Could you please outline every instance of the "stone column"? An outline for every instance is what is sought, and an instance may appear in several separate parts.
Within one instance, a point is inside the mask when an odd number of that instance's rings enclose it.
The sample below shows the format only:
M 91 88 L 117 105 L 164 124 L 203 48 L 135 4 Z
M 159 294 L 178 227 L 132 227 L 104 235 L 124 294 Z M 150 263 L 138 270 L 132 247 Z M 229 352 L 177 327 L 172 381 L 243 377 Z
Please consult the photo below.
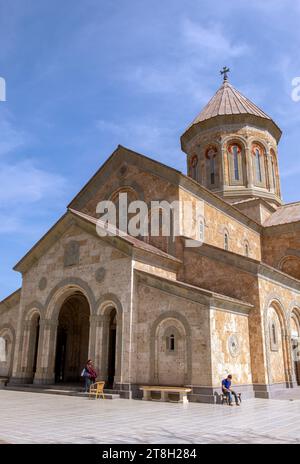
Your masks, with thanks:
M 53 384 L 55 381 L 55 366 L 56 346 L 56 342 L 58 322 L 57 320 L 53 321 L 44 319 L 40 321 L 40 338 L 38 351 L 37 368 L 34 379 L 34 384 Z
M 30 345 L 30 338 L 32 325 L 32 321 L 26 320 L 23 325 L 23 334 L 21 347 L 21 351 L 19 371 L 19 377 L 20 381 L 24 383 L 31 382 L 33 374 L 32 369 L 31 361 L 32 357 L 32 348 Z
M 247 184 L 247 188 L 253 188 L 254 186 L 253 170 L 252 159 L 252 155 L 250 146 L 245 148 L 246 168 Z

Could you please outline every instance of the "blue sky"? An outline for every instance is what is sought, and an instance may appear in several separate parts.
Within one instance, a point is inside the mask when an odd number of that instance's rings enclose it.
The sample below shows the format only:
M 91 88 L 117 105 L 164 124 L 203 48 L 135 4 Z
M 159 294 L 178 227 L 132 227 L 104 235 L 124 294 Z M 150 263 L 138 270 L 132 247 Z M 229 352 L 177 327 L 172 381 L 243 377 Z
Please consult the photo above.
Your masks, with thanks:
M 219 71 L 225 64 L 231 68 L 230 82 L 271 115 L 284 132 L 280 145 L 280 162 L 283 195 L 286 202 L 300 200 L 298 147 L 300 135 L 300 104 L 291 99 L 292 79 L 300 75 L 300 2 L 285 0 L 228 0 L 223 2 L 200 0 L 113 0 L 59 0 L 0 0 L 0 74 L 7 83 L 7 102 L 0 102 L 0 300 L 21 285 L 21 278 L 11 268 L 64 212 L 67 204 L 119 143 L 150 156 L 185 172 L 185 155 L 180 151 L 179 136 L 221 84 Z

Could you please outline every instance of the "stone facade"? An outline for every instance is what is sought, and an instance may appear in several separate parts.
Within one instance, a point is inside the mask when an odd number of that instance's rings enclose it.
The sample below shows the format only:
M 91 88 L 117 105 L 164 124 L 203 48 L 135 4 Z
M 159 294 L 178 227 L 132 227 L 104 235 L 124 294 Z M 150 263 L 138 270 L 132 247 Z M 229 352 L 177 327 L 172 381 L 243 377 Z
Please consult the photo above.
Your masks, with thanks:
M 219 396 L 221 379 L 230 373 L 243 396 L 271 397 L 280 389 L 295 387 L 299 384 L 300 301 L 299 246 L 299 220 L 289 219 L 288 206 L 282 204 L 277 163 L 279 130 L 269 118 L 257 110 L 254 115 L 250 104 L 245 114 L 219 115 L 197 120 L 182 137 L 182 145 L 187 154 L 188 176 L 160 163 L 120 146 L 72 201 L 66 213 L 14 268 L 22 274 L 22 288 L 0 303 L 0 376 L 12 383 L 51 384 L 55 383 L 78 382 L 86 358 L 92 358 L 100 378 L 106 381 L 107 387 L 117 390 L 125 397 L 140 397 L 139 386 L 144 384 L 185 385 L 192 387 L 191 401 L 216 402 Z M 143 200 L 150 209 L 152 200 L 185 203 L 192 205 L 190 217 L 183 208 L 179 211 L 179 236 L 135 237 L 118 235 L 102 237 L 97 233 L 97 204 L 102 200 L 111 200 L 118 206 L 118 193 L 127 193 L 128 201 Z M 202 245 L 192 248 L 186 247 L 187 239 L 199 239 L 199 229 L 190 229 L 190 223 L 197 224 L 196 214 L 200 205 Z

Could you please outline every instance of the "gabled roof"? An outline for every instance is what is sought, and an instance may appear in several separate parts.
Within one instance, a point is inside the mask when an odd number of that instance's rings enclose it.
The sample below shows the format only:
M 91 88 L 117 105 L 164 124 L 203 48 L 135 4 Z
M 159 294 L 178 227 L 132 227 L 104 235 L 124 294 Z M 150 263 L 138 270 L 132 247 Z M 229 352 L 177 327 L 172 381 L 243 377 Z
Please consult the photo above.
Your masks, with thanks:
M 280 207 L 264 222 L 263 226 L 268 227 L 286 224 L 300 221 L 300 202 L 296 202 L 294 203 L 287 204 Z
M 3 310 L 7 310 L 19 303 L 21 294 L 21 288 L 19 288 L 0 302 L 0 311 Z
M 271 118 L 252 102 L 231 85 L 229 82 L 225 81 L 208 103 L 194 120 L 192 123 L 193 124 L 218 116 L 222 115 L 245 114 L 249 114 L 271 120 Z
M 118 247 L 118 244 L 121 244 L 121 248 L 127 250 L 133 248 L 156 255 L 157 257 L 164 258 L 176 264 L 182 262 L 176 258 L 162 251 L 161 250 L 134 237 L 128 236 L 121 236 L 119 229 L 110 230 L 110 232 L 114 232 L 114 235 L 110 234 L 105 237 L 100 237 L 97 233 L 96 226 L 98 219 L 81 212 L 69 209 L 31 249 L 27 253 L 14 267 L 13 269 L 20 272 L 24 272 L 30 268 L 64 233 L 71 225 L 75 224 L 82 227 L 85 225 L 88 231 L 100 239 L 109 241 L 114 246 Z

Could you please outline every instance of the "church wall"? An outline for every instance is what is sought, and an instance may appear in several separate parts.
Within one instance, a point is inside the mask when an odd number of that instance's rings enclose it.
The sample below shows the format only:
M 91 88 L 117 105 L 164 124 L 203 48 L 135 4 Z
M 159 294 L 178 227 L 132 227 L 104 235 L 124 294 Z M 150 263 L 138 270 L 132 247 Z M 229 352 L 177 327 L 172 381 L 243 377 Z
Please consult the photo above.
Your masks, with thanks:
M 293 307 L 300 304 L 300 294 L 296 290 L 290 289 L 282 284 L 259 277 L 259 288 L 261 303 L 261 307 L 262 317 L 264 321 L 264 341 L 267 358 L 267 363 L 266 368 L 268 372 L 269 380 L 269 384 L 280 383 L 284 383 L 291 380 L 293 372 L 291 346 L 290 315 Z M 272 346 L 272 335 L 270 323 L 275 320 L 277 342 L 275 346 Z
M 101 175 L 101 184 L 99 181 L 99 186 L 96 186 L 91 199 L 81 206 L 80 210 L 90 215 L 95 216 L 96 212 L 96 208 L 99 201 L 109 199 L 111 194 L 121 188 L 125 189 L 129 187 L 135 191 L 138 199 L 146 202 L 147 204 L 155 200 L 162 201 L 160 200 L 172 201 L 178 199 L 178 187 L 160 176 L 159 166 L 152 167 L 152 173 L 135 164 L 132 164 L 132 160 L 124 156 L 124 167 L 126 164 L 126 171 L 124 175 L 119 172 L 122 167 L 122 162 L 115 165 L 114 164 Z
M 24 274 L 21 304 L 19 318 L 18 344 L 16 352 L 19 356 L 15 363 L 14 376 L 19 377 L 25 369 L 27 361 L 23 345 L 26 328 L 24 320 L 30 309 L 35 308 L 39 311 L 42 323 L 40 332 L 39 355 L 39 378 L 46 380 L 48 376 L 53 374 L 49 371 L 49 351 L 55 351 L 54 340 L 56 336 L 56 326 L 58 314 L 48 313 L 56 309 L 54 302 L 54 293 L 55 289 L 61 293 L 70 294 L 70 284 L 75 286 L 73 291 L 82 289 L 91 303 L 91 334 L 89 346 L 89 356 L 95 358 L 95 366 L 100 372 L 101 364 L 101 344 L 98 339 L 101 335 L 101 323 L 100 304 L 105 303 L 105 295 L 111 296 L 120 302 L 122 314 L 119 319 L 123 321 L 123 333 L 124 347 L 129 337 L 130 325 L 127 321 L 130 317 L 131 303 L 131 258 L 98 238 L 91 235 L 74 225 Z M 69 244 L 75 241 L 79 246 L 78 262 L 72 265 L 66 265 L 66 250 Z M 127 382 L 126 375 L 129 358 L 128 350 L 122 350 L 121 357 L 123 366 L 120 381 Z M 50 322 L 44 325 L 45 318 Z
M 202 256 L 191 249 L 184 248 L 184 269 L 181 278 L 191 284 L 247 302 L 253 305 L 249 315 L 249 332 L 251 352 L 252 379 L 254 383 L 264 384 L 267 382 L 265 368 L 264 351 L 262 333 L 262 316 L 260 310 L 260 298 L 258 286 L 258 281 L 256 276 L 231 264 L 221 261 L 213 259 L 207 256 Z
M 161 289 L 151 287 L 140 283 L 137 289 L 137 308 L 138 314 L 136 335 L 137 339 L 136 380 L 137 384 L 154 384 L 158 383 L 178 385 L 179 384 L 204 386 L 211 385 L 211 370 L 209 324 L 209 311 L 207 306 L 194 301 L 176 296 Z M 180 339 L 179 353 L 166 353 L 168 328 L 175 334 L 175 348 L 177 343 L 176 336 Z M 162 377 L 161 366 L 162 362 L 164 367 Z M 176 372 L 179 373 L 176 379 Z
M 203 204 L 204 230 L 204 242 L 220 248 L 224 250 L 224 235 L 227 230 L 229 237 L 229 250 L 235 253 L 245 255 L 245 243 L 248 243 L 249 247 L 249 256 L 254 259 L 261 260 L 261 251 L 260 234 L 248 227 L 238 221 L 205 201 Z M 190 201 L 193 203 L 194 211 L 196 211 L 196 202 L 199 201 L 196 197 L 180 188 L 180 201 Z
M 7 308 L 7 307 L 0 308 L 0 377 L 9 377 L 11 374 L 13 366 L 14 354 L 15 342 L 17 327 L 17 322 L 19 311 L 19 302 L 16 303 Z M 1 389 L 1 383 L 0 386 Z
M 268 227 L 264 229 L 262 240 L 262 260 L 270 266 L 281 269 L 285 257 L 291 256 L 300 261 L 299 251 L 300 245 L 299 224 L 291 223 L 272 227 Z M 300 278 L 300 274 L 296 271 L 295 277 Z M 289 268 L 285 267 L 282 271 L 287 272 Z
M 213 385 L 216 387 L 220 387 L 221 380 L 229 374 L 233 374 L 233 385 L 248 385 L 252 384 L 249 334 L 248 316 L 239 314 L 232 313 L 215 309 L 212 309 L 210 314 L 211 336 L 212 367 Z

